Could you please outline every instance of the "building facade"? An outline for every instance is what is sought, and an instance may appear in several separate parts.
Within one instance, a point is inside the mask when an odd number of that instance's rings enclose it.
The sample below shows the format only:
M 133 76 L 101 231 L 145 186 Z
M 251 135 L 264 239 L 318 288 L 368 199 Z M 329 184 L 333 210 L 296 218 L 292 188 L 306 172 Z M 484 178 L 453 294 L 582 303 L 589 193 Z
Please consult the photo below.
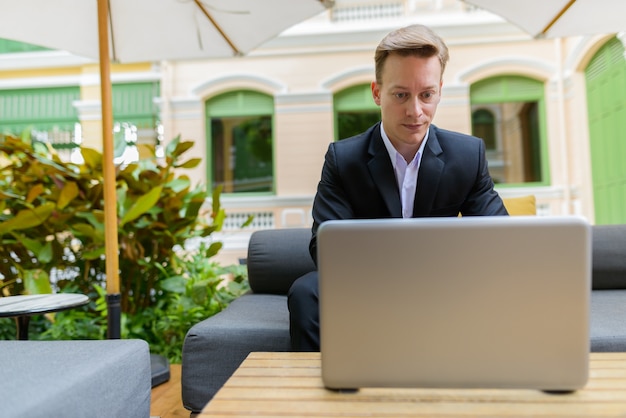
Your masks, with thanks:
M 380 118 L 378 110 L 371 97 L 370 84 L 374 76 L 373 52 L 377 44 L 390 30 L 414 23 L 427 24 L 443 37 L 450 49 L 451 58 L 444 76 L 442 98 L 434 123 L 440 127 L 478 135 L 486 141 L 490 171 L 502 196 L 536 195 L 539 215 L 576 214 L 598 224 L 626 222 L 626 140 L 626 64 L 623 38 L 619 33 L 538 41 L 498 17 L 456 0 L 336 0 L 334 9 L 299 24 L 244 57 L 113 66 L 112 75 L 117 139 L 128 144 L 166 142 L 178 135 L 196 142 L 193 151 L 204 163 L 187 174 L 210 187 L 223 185 L 222 203 L 228 214 L 227 226 L 219 237 L 226 245 L 220 257 L 228 262 L 244 257 L 249 236 L 254 229 L 311 226 L 310 210 L 328 143 L 359 132 Z M 96 64 L 58 51 L 33 50 L 18 52 L 6 50 L 0 56 L 0 129 L 25 129 L 32 125 L 38 134 L 56 141 L 100 147 L 99 79 Z M 245 229 L 238 228 L 250 213 L 255 216 L 253 224 Z M 34 111 L 36 103 L 65 103 L 62 107 L 48 104 Z

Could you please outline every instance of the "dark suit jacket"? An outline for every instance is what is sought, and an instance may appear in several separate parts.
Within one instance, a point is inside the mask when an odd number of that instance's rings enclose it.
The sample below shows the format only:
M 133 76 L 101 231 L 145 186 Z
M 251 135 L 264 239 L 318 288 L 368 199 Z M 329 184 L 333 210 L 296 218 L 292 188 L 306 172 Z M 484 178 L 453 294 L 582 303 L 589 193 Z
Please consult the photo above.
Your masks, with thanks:
M 380 133 L 380 122 L 362 134 L 330 144 L 326 154 L 321 177 L 313 205 L 313 235 L 310 246 L 312 258 L 317 260 L 316 230 L 326 220 L 341 219 L 402 218 L 400 195 L 392 164 Z M 414 206 L 413 217 L 447 216 L 498 215 L 508 215 L 503 203 L 493 186 L 493 182 L 488 171 L 483 140 L 475 137 L 441 129 L 432 124 L 420 165 Z

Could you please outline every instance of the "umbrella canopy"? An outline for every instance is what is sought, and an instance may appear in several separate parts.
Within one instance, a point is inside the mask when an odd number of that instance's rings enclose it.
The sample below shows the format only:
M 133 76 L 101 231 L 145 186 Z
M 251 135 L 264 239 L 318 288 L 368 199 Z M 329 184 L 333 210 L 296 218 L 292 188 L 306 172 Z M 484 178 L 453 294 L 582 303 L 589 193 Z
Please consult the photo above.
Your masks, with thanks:
M 626 1 L 604 0 L 534 0 L 514 1 L 492 0 L 465 0 L 465 2 L 476 6 L 500 16 L 537 38 L 549 38 L 606 33 L 616 33 L 626 30 Z
M 200 58 L 223 57 L 246 53 L 297 23 L 322 12 L 333 1 L 311 0 L 109 0 L 107 25 L 110 39 L 109 51 L 112 61 L 123 63 Z M 54 49 L 65 50 L 77 55 L 95 59 L 99 58 L 97 20 L 97 0 L 0 0 L 2 23 L 0 27 L 0 37 L 31 43 Z
M 225 57 L 244 54 L 299 22 L 320 13 L 333 4 L 333 0 L 18 0 L 0 0 L 2 19 L 0 26 L 0 38 L 6 38 L 69 52 L 99 61 L 101 83 L 105 242 L 109 338 L 120 338 L 121 328 L 116 189 L 115 169 L 113 161 L 113 128 L 110 60 L 121 63 Z

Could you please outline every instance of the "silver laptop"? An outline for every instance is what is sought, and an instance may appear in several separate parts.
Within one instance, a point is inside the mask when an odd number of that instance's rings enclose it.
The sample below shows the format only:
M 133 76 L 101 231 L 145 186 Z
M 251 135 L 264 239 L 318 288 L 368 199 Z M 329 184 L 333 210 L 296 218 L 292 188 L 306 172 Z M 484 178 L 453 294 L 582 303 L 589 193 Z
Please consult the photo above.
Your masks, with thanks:
M 581 217 L 480 217 L 328 221 L 318 229 L 318 260 L 320 287 L 320 332 L 323 382 L 327 388 L 354 389 L 365 387 L 397 387 L 520 388 L 553 391 L 570 391 L 582 388 L 588 380 L 589 334 L 589 311 L 591 280 L 591 234 L 589 224 Z

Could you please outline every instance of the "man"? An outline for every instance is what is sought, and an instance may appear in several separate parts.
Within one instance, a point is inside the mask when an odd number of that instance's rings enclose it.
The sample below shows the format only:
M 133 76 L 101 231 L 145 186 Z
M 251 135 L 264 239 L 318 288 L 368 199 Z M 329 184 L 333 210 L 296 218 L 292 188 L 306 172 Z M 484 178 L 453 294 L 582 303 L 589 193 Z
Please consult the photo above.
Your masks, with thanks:
M 323 222 L 335 219 L 417 217 L 471 215 L 508 215 L 501 199 L 496 192 L 488 170 L 483 141 L 475 137 L 440 129 L 431 124 L 441 97 L 443 71 L 449 58 L 447 47 L 441 38 L 425 26 L 413 25 L 391 32 L 381 41 L 375 52 L 375 80 L 371 85 L 373 100 L 380 106 L 382 121 L 360 135 L 331 144 L 328 149 L 313 206 L 313 222 L 310 250 L 313 260 L 317 259 L 316 231 Z M 318 272 L 312 272 L 296 280 L 289 291 L 290 329 L 293 349 L 297 351 L 319 351 Z

